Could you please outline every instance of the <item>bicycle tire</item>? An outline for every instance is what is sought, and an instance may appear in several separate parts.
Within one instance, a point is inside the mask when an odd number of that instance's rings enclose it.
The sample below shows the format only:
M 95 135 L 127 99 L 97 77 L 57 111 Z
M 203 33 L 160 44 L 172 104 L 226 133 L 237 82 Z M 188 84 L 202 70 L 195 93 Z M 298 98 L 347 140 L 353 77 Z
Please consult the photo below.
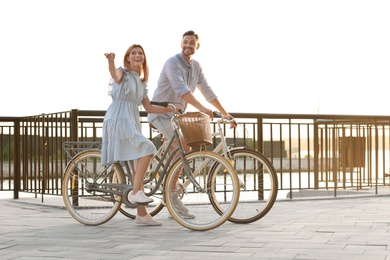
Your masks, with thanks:
M 114 190 L 118 190 L 118 185 L 124 184 L 124 177 L 120 165 L 116 163 L 105 166 L 101 166 L 101 152 L 98 150 L 89 150 L 80 153 L 73 158 L 68 164 L 64 173 L 62 184 L 62 196 L 66 208 L 72 217 L 81 223 L 87 225 L 101 225 L 113 218 L 119 209 L 122 203 L 122 195 L 116 195 L 103 191 L 98 191 L 99 188 L 104 189 L 110 187 Z
M 271 162 L 262 154 L 254 150 L 246 148 L 237 148 L 230 151 L 230 160 L 240 180 L 240 199 L 235 211 L 229 219 L 230 222 L 244 224 L 255 222 L 265 216 L 271 209 L 276 201 L 278 190 L 278 180 L 276 172 Z M 214 182 L 216 178 L 216 173 L 211 172 L 210 179 L 210 183 Z M 221 211 L 218 204 L 214 203 L 218 210 Z
M 190 166 L 192 174 L 200 185 L 200 189 L 195 188 L 192 182 L 186 188 L 184 195 L 181 199 L 182 203 L 188 208 L 191 213 L 196 217 L 192 219 L 188 219 L 181 215 L 179 209 L 174 206 L 173 196 L 176 195 L 171 187 L 176 187 L 176 178 L 178 174 L 182 174 L 183 179 L 188 178 L 182 172 L 183 164 L 183 160 L 177 160 L 168 173 L 164 185 L 164 194 L 166 205 L 171 216 L 181 225 L 186 228 L 197 231 L 204 231 L 216 228 L 226 222 L 234 212 L 238 202 L 240 194 L 239 187 L 239 181 L 234 169 L 228 160 L 219 154 L 209 151 L 197 151 L 184 155 L 186 164 Z M 210 201 L 210 185 L 207 184 L 207 178 L 210 169 L 215 164 L 219 165 L 218 169 L 220 174 L 224 176 L 226 182 L 217 184 L 222 184 L 224 188 L 230 191 L 228 196 L 219 199 L 219 206 L 223 208 L 222 212 L 217 212 Z M 199 166 L 203 163 L 203 167 Z
M 162 164 L 157 171 L 157 168 L 160 161 L 160 157 L 154 156 L 145 175 L 144 182 L 144 191 L 146 195 L 154 199 L 154 202 L 146 204 L 146 209 L 151 216 L 155 216 L 164 208 L 163 201 L 163 187 L 159 188 L 155 190 L 159 178 L 163 176 L 163 170 L 164 164 Z M 132 219 L 135 219 L 137 212 L 137 207 L 127 207 L 123 202 L 121 206 L 118 210 L 125 216 Z M 129 185 L 132 185 L 130 176 L 131 172 L 126 171 L 124 174 L 125 178 L 125 182 Z

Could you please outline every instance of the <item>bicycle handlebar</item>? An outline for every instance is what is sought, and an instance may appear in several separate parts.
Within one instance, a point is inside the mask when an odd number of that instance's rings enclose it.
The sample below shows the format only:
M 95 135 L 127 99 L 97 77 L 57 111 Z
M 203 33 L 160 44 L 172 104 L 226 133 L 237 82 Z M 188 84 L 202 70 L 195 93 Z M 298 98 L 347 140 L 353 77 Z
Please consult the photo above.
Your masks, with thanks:
M 214 118 L 215 117 L 223 118 L 221 117 L 223 117 L 221 113 L 218 111 L 213 111 Z
M 155 105 L 163 107 L 168 107 L 169 103 L 170 102 L 163 102 L 151 101 L 150 103 L 151 105 Z
M 162 102 L 154 101 L 150 101 L 150 104 L 153 105 L 164 107 L 166 107 L 170 106 L 175 112 L 176 110 L 176 106 L 171 102 Z M 183 110 L 179 108 L 177 111 L 179 114 L 183 114 L 184 112 Z
M 169 105 L 173 106 L 173 104 L 169 102 L 162 102 L 154 101 L 150 101 L 150 104 L 163 107 L 168 107 Z M 213 111 L 213 113 L 214 117 L 223 118 L 229 121 L 230 122 L 235 122 L 235 119 L 234 118 L 228 119 L 223 117 L 221 113 L 218 111 Z M 179 111 L 180 113 L 184 113 L 184 111 Z

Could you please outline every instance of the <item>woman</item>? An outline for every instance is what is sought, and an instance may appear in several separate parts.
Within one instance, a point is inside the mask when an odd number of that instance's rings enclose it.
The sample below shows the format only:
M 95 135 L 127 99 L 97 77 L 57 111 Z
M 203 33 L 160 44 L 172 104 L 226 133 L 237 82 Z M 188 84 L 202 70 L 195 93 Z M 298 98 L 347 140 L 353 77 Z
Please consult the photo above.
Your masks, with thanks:
M 108 60 L 109 70 L 112 78 L 110 84 L 112 83 L 112 89 L 108 91 L 112 98 L 112 102 L 105 114 L 103 125 L 102 150 L 102 164 L 106 165 L 114 162 L 131 160 L 136 164 L 133 190 L 130 194 L 129 199 L 131 203 L 139 203 L 135 222 L 139 224 L 154 225 L 160 225 L 163 223 L 153 219 L 148 213 L 144 205 L 153 201 L 153 199 L 146 196 L 143 190 L 143 185 L 144 176 L 151 160 L 152 156 L 157 152 L 153 143 L 142 134 L 140 125 L 139 108 L 141 104 L 148 113 L 162 113 L 171 112 L 170 108 L 164 108 L 150 105 L 150 101 L 147 95 L 148 67 L 144 50 L 141 45 L 134 44 L 129 47 L 124 56 L 123 67 L 116 68 L 114 61 L 115 57 L 115 53 L 104 53 Z

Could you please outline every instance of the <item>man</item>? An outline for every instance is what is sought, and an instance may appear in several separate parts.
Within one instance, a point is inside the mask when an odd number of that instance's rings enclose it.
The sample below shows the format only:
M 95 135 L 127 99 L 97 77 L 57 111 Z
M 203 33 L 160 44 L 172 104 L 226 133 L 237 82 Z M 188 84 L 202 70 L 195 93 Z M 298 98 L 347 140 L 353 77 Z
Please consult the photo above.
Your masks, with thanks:
M 228 114 L 207 82 L 199 62 L 193 59 L 193 56 L 200 46 L 199 37 L 194 31 L 188 31 L 183 34 L 181 44 L 182 52 L 168 59 L 164 65 L 158 81 L 158 85 L 154 93 L 152 100 L 162 102 L 168 101 L 175 102 L 177 108 L 185 109 L 187 102 L 197 109 L 213 118 L 213 111 L 203 105 L 196 99 L 193 94 L 197 87 L 201 92 L 207 102 L 211 103 L 226 119 L 233 119 L 232 115 Z M 148 121 L 162 133 L 166 141 L 170 140 L 173 136 L 171 121 L 172 113 L 166 113 L 164 114 L 148 114 Z M 179 198 L 174 200 L 174 205 L 183 217 L 190 218 L 196 217 L 189 213 L 187 208 L 183 204 Z M 190 146 L 186 145 L 182 137 L 182 143 L 185 150 L 189 152 Z M 230 127 L 236 127 L 233 120 Z

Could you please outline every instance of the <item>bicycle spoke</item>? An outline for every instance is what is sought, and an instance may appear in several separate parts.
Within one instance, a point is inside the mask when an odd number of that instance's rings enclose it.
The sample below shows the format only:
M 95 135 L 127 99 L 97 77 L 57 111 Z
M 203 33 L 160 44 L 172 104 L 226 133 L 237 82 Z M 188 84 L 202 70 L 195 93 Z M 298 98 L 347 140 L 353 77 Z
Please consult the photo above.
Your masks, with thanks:
M 186 176 L 184 184 L 185 189 L 184 196 L 179 200 L 176 199 L 178 195 L 176 182 L 177 178 L 181 173 L 183 161 L 179 161 L 174 165 L 168 175 L 164 188 L 165 197 L 168 209 L 173 218 L 180 224 L 185 227 L 194 230 L 209 230 L 218 227 L 226 221 L 234 211 L 238 201 L 239 195 L 239 182 L 234 170 L 228 161 L 224 158 L 216 153 L 205 151 L 200 151 L 189 154 L 185 156 L 186 162 L 191 169 L 191 173 L 196 181 L 196 183 L 190 182 Z M 224 181 L 210 183 L 209 177 L 213 165 L 218 165 L 218 169 L 213 169 L 223 176 Z M 224 196 L 214 196 L 214 188 L 227 191 Z M 195 216 L 195 218 L 188 218 L 184 211 Z M 176 204 L 181 202 L 184 207 Z M 214 207 L 216 203 L 219 207 Z
M 122 198 L 119 191 L 123 186 L 123 178 L 119 168 L 114 164 L 107 166 L 102 166 L 100 151 L 87 151 L 81 153 L 74 158 L 65 172 L 62 186 L 63 198 L 65 206 L 71 215 L 79 222 L 88 225 L 99 225 L 104 223 L 111 219 L 117 212 L 122 202 Z M 110 189 L 118 194 L 109 192 Z
M 240 200 L 235 211 L 229 220 L 236 223 L 250 223 L 258 220 L 265 216 L 272 208 L 277 196 L 278 188 L 278 182 L 276 173 L 272 165 L 264 155 L 252 150 L 244 148 L 231 151 L 232 163 L 237 173 L 241 184 L 240 195 Z

